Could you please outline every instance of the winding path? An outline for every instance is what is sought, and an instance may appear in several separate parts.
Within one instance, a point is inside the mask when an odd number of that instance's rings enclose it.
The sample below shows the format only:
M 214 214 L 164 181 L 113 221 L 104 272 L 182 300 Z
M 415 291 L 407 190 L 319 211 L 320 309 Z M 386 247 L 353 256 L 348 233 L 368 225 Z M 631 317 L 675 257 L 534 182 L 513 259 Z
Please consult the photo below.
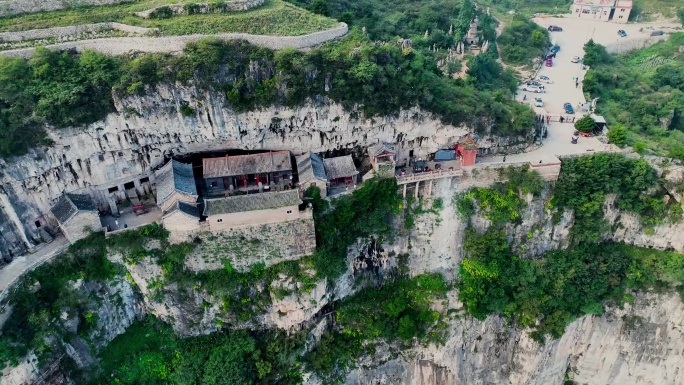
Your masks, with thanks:
M 343 36 L 348 33 L 348 27 L 346 23 L 341 23 L 335 28 L 299 36 L 280 36 L 258 35 L 243 33 L 229 33 L 209 35 L 194 34 L 196 35 L 149 37 L 118 37 L 82 40 L 48 45 L 46 48 L 64 50 L 74 49 L 81 51 L 86 49 L 100 52 L 111 55 L 122 55 L 132 51 L 150 53 L 170 53 L 181 52 L 186 44 L 208 38 L 215 38 L 225 40 L 245 40 L 254 45 L 276 50 L 287 48 L 301 49 L 318 45 Z M 30 58 L 36 47 L 0 51 L 0 55 Z

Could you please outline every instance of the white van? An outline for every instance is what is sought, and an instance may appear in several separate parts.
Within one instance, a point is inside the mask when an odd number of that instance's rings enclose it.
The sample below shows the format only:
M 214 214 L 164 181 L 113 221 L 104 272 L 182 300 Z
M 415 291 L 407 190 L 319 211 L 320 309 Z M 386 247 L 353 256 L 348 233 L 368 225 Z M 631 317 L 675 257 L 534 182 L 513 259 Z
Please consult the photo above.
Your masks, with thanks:
M 546 91 L 543 89 L 545 88 L 534 85 L 526 85 L 523 87 L 523 91 L 533 92 L 538 93 L 542 93 Z

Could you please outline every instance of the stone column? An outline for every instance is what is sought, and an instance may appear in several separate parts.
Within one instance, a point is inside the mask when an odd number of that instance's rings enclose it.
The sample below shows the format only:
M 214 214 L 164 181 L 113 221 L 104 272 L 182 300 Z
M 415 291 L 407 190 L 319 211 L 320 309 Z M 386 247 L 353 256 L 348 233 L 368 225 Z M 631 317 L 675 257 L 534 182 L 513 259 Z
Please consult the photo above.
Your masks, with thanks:
M 404 201 L 406 199 L 407 191 L 407 184 L 404 184 L 403 187 L 403 197 Z
M 430 180 L 428 188 L 428 194 L 426 195 L 431 196 L 432 196 L 433 180 Z
M 418 199 L 419 193 L 419 187 L 420 181 L 418 181 L 416 182 L 415 195 L 415 199 Z

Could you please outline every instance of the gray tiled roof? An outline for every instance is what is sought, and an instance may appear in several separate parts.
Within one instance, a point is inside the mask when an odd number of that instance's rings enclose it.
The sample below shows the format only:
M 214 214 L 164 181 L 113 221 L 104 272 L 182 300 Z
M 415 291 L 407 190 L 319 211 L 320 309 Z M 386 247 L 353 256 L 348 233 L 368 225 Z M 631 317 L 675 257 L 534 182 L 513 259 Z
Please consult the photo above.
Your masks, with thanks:
M 442 161 L 455 160 L 456 156 L 455 154 L 455 150 L 454 150 L 448 149 L 450 150 L 438 150 L 435 155 L 435 161 Z
M 205 200 L 204 215 L 208 216 L 222 214 L 260 210 L 272 209 L 289 206 L 299 205 L 301 202 L 298 190 L 287 190 L 280 192 L 269 192 L 246 195 L 240 195 L 222 198 Z
M 155 173 L 157 196 L 157 204 L 161 204 L 169 198 L 176 191 L 193 196 L 198 196 L 191 163 L 187 164 L 172 160 Z
M 327 181 L 327 177 L 323 161 L 323 159 L 317 154 L 309 152 L 300 156 L 296 157 L 297 169 L 300 184 L 304 184 L 318 179 L 319 180 Z
M 200 211 L 198 206 L 184 202 L 178 200 L 177 204 L 179 211 L 196 218 L 199 219 L 200 217 Z
M 345 156 L 336 157 L 332 158 L 327 158 L 323 160 L 325 167 L 326 172 L 330 180 L 346 177 L 350 177 L 358 174 L 351 155 L 347 155 Z
M 274 172 L 281 171 L 292 171 L 289 151 L 277 151 L 264 153 L 214 158 L 203 158 L 203 174 L 204 178 L 211 178 L 232 176 Z
M 97 208 L 92 199 L 89 195 L 81 194 L 66 194 L 66 192 L 50 210 L 59 223 L 63 224 L 67 222 L 80 211 L 97 211 Z
M 382 154 L 384 152 L 389 152 L 393 154 L 395 154 L 396 153 L 391 144 L 383 142 L 380 142 L 368 148 L 368 150 L 370 155 L 375 156 Z

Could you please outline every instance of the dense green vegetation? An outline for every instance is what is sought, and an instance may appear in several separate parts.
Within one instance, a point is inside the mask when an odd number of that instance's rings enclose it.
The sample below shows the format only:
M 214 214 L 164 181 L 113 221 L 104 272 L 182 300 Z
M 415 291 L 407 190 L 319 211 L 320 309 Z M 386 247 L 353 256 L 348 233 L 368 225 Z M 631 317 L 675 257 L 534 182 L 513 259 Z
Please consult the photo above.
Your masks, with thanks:
M 352 26 L 363 27 L 372 40 L 394 41 L 397 37 L 412 39 L 414 47 L 421 48 L 436 47 L 442 49 L 450 48 L 464 37 L 470 25 L 476 14 L 474 3 L 470 0 L 457 1 L 439 0 L 422 1 L 418 3 L 408 0 L 399 0 L 391 2 L 384 2 L 376 0 L 318 0 L 314 1 L 300 0 L 290 1 L 315 12 L 331 16 Z M 484 15 L 482 20 L 483 34 L 486 39 L 493 41 L 495 36 L 493 20 Z M 425 31 L 429 32 L 426 39 Z
M 571 231 L 574 242 L 596 241 L 610 229 L 604 218 L 603 206 L 606 194 L 616 194 L 616 206 L 621 210 L 639 215 L 642 224 L 647 228 L 667 222 L 681 221 L 682 213 L 681 207 L 673 198 L 668 205 L 663 198 L 667 193 L 662 183 L 653 169 L 645 160 L 628 158 L 621 154 L 606 153 L 563 160 L 561 172 L 555 188 L 552 205 L 560 210 L 573 209 L 575 217 L 575 223 Z
M 86 277 L 88 282 L 106 281 L 121 273 L 123 267 L 112 264 L 106 259 L 104 251 L 104 235 L 98 235 L 78 242 L 70 247 L 67 253 L 55 262 L 37 269 L 25 276 L 16 289 L 8 298 L 13 307 L 10 317 L 3 326 L 0 341 L 0 361 L 17 363 L 29 350 L 33 350 L 40 357 L 50 353 L 52 347 L 46 338 L 53 335 L 65 335 L 66 331 L 59 320 L 64 311 L 70 317 L 82 318 L 81 327 L 86 326 L 85 318 L 90 299 L 74 286 L 74 281 Z
M 356 190 L 353 194 L 340 197 L 332 201 L 330 208 L 328 202 L 320 198 L 318 188 L 311 188 L 306 192 L 314 207 L 314 217 L 316 225 L 317 249 L 313 256 L 313 264 L 320 277 L 336 278 L 346 270 L 347 266 L 346 261 L 347 249 L 359 238 L 374 236 L 392 236 L 391 219 L 393 215 L 398 213 L 400 209 L 400 199 L 397 193 L 396 179 L 375 179 L 366 182 L 363 188 Z
M 545 334 L 561 337 L 566 325 L 577 317 L 586 314 L 602 314 L 604 301 L 622 302 L 630 297 L 624 292 L 629 289 L 655 288 L 660 290 L 676 288 L 681 291 L 681 285 L 684 280 L 684 255 L 630 247 L 622 244 L 598 243 L 610 230 L 602 212 L 606 194 L 616 194 L 616 208 L 638 215 L 646 230 L 660 223 L 681 221 L 682 212 L 680 204 L 671 199 L 668 205 L 663 198 L 666 192 L 655 172 L 644 159 L 628 158 L 621 154 L 606 153 L 563 160 L 560 178 L 546 207 L 558 217 L 563 210 L 573 210 L 575 219 L 571 231 L 572 249 L 549 251 L 539 259 L 523 259 L 517 255 L 503 230 L 509 224 L 519 221 L 525 206 L 525 194 L 539 194 L 545 186 L 538 174 L 525 169 L 517 170 L 510 168 L 501 176 L 509 181 L 495 184 L 490 188 L 476 188 L 456 197 L 456 206 L 461 215 L 468 217 L 478 211 L 492 221 L 492 225 L 484 235 L 468 229 L 464 247 L 466 255 L 459 268 L 459 296 L 472 316 L 482 319 L 493 313 L 500 313 L 522 326 L 533 329 L 535 338 L 542 339 Z M 528 234 L 528 239 L 534 238 L 534 231 Z
M 92 123 L 114 109 L 110 93 L 112 88 L 121 95 L 146 93 L 147 87 L 163 82 L 196 82 L 202 87 L 225 93 L 231 107 L 244 111 L 275 104 L 298 105 L 315 95 L 327 96 L 351 110 L 359 108 L 368 116 L 393 114 L 401 109 L 417 105 L 442 117 L 444 122 L 456 125 L 464 123 L 480 129 L 491 122 L 494 133 L 500 135 L 525 135 L 533 125 L 534 115 L 530 109 L 508 99 L 506 91 L 496 90 L 503 80 L 509 90 L 514 83 L 511 78 L 502 79 L 488 73 L 490 67 L 502 70 L 493 59 L 483 59 L 481 70 L 473 75 L 482 79 L 477 89 L 469 83 L 443 77 L 434 62 L 417 50 L 404 51 L 396 44 L 374 45 L 359 34 L 353 34 L 347 38 L 305 53 L 293 50 L 274 51 L 249 45 L 244 42 L 227 42 L 207 40 L 187 45 L 184 55 L 147 55 L 134 58 L 117 58 L 91 52 L 80 54 L 39 50 L 34 58 L 29 61 L 19 58 L 0 57 L 0 157 L 24 154 L 32 145 L 46 143 L 42 129 L 46 123 L 59 127 Z
M 503 61 L 509 64 L 520 65 L 529 65 L 535 57 L 542 60 L 549 46 L 549 32 L 526 17 L 520 16 L 515 16 L 512 21 L 506 25 L 497 41 L 501 51 L 501 57 Z
M 640 151 L 669 156 L 684 161 L 684 91 L 684 55 L 679 51 L 684 42 L 684 33 L 674 33 L 668 40 L 648 48 L 617 56 L 607 55 L 603 47 L 596 45 L 585 47 L 585 63 L 593 62 L 584 80 L 583 89 L 593 98 L 598 97 L 597 112 L 605 117 L 611 129 L 618 124 L 626 129 L 610 139 L 618 145 L 629 145 Z
M 500 313 L 520 325 L 534 330 L 533 336 L 540 340 L 547 334 L 557 338 L 563 334 L 566 325 L 577 317 L 587 314 L 602 314 L 604 310 L 603 303 L 610 300 L 620 303 L 631 298 L 626 289 L 658 288 L 663 289 L 680 286 L 684 279 L 684 255 L 680 254 L 636 248 L 614 243 L 581 244 L 572 249 L 550 251 L 539 260 L 523 259 L 515 256 L 505 235 L 495 229 L 481 235 L 470 229 L 464 246 L 467 256 L 460 265 L 459 297 L 473 316 L 482 320 L 491 313 Z
M 374 342 L 380 339 L 390 342 L 395 341 L 403 341 L 406 346 L 415 338 L 425 341 L 439 342 L 441 333 L 445 325 L 441 322 L 444 315 L 431 309 L 429 304 L 444 297 L 449 287 L 439 274 L 417 276 L 413 278 L 399 277 L 378 288 L 367 288 L 354 295 L 343 300 L 337 307 L 337 322 L 340 330 L 327 335 L 305 359 L 309 368 L 326 378 L 326 383 L 334 383 L 334 379 L 341 379 L 356 358 L 364 352 L 372 351 Z
M 204 336 L 180 339 L 169 326 L 148 316 L 144 322 L 136 322 L 127 329 L 125 333 L 117 337 L 100 353 L 101 363 L 101 374 L 89 382 L 94 385 L 103 383 L 122 384 L 167 384 L 190 385 L 194 384 L 213 385 L 241 385 L 270 383 L 285 384 L 301 384 L 301 375 L 296 368 L 297 360 L 303 349 L 305 335 L 299 332 L 289 336 L 281 332 L 252 333 L 245 331 L 222 332 Z
M 84 7 L 59 11 L 17 15 L 0 19 L 0 32 L 18 31 L 104 22 L 119 22 L 125 24 L 150 28 L 158 28 L 161 35 L 210 34 L 236 32 L 273 35 L 301 35 L 331 28 L 338 24 L 335 20 L 314 14 L 280 0 L 266 0 L 263 6 L 244 12 L 201 14 L 194 14 L 160 18 L 143 19 L 132 14 L 166 4 L 175 4 L 189 1 L 169 0 L 144 0 L 108 6 Z

